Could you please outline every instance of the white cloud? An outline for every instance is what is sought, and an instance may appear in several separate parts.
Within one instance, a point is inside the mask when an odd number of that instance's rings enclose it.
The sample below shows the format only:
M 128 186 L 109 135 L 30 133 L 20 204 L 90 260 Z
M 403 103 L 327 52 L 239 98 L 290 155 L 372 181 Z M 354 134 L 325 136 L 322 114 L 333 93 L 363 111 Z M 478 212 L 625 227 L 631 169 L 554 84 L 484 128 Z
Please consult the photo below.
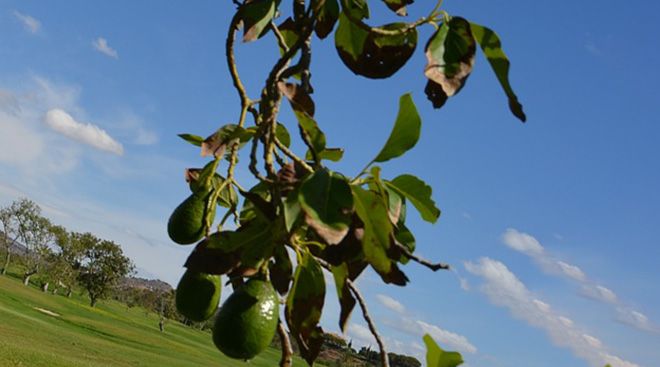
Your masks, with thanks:
M 574 265 L 569 264 L 562 261 L 557 261 L 557 264 L 563 273 L 567 276 L 576 280 L 580 281 L 584 281 L 586 280 L 586 276 L 582 270 L 578 267 Z
M 415 323 L 422 329 L 423 333 L 428 333 L 433 337 L 435 341 L 448 348 L 457 350 L 464 353 L 476 353 L 477 349 L 474 345 L 470 343 L 466 337 L 443 329 L 435 325 L 432 325 L 419 320 Z
M 14 11 L 14 14 L 17 19 L 22 23 L 27 31 L 33 34 L 34 34 L 38 33 L 41 27 L 41 22 L 34 18 L 34 17 L 24 14 L 21 13 L 17 11 Z
M 655 333 L 660 333 L 660 328 L 652 323 L 648 317 L 644 314 L 640 312 L 633 309 L 627 308 L 619 308 L 617 311 L 618 314 L 617 319 L 618 321 L 641 330 L 650 332 Z
M 405 312 L 405 308 L 401 303 L 394 299 L 388 296 L 382 294 L 378 294 L 376 297 L 380 303 L 384 305 L 387 308 L 397 313 L 401 314 Z
M 582 289 L 582 295 L 595 300 L 615 305 L 619 303 L 617 295 L 611 290 L 601 285 L 585 284 Z
M 502 236 L 503 243 L 513 249 L 530 256 L 547 274 L 558 275 L 576 282 L 581 287 L 580 294 L 591 299 L 617 307 L 617 309 L 625 309 L 627 308 L 614 291 L 604 286 L 591 281 L 582 269 L 575 265 L 560 260 L 549 254 L 537 239 L 528 234 L 509 228 L 505 232 Z M 622 317 L 620 311 L 617 320 L 643 331 L 647 331 L 660 330 L 660 327 L 655 326 L 648 318 L 644 323 L 636 322 L 634 317 L 627 316 Z
M 98 51 L 112 58 L 118 59 L 118 52 L 114 49 L 109 46 L 107 41 L 104 37 L 100 37 L 98 38 L 92 42 L 93 47 Z
M 79 122 L 66 112 L 60 109 L 51 109 L 46 114 L 45 121 L 48 126 L 55 131 L 69 138 L 86 144 L 98 149 L 119 155 L 123 155 L 124 150 L 122 145 L 111 137 L 106 131 L 92 124 Z
M 593 366 L 601 367 L 609 362 L 613 367 L 639 367 L 637 365 L 612 355 L 610 351 L 606 349 L 598 339 L 582 331 L 569 319 L 562 315 L 557 314 L 548 304 L 535 297 L 519 279 L 501 262 L 487 258 L 482 258 L 476 263 L 469 262 L 465 264 L 466 269 L 473 274 L 482 278 L 484 282 L 480 289 L 485 294 L 493 304 L 507 308 L 513 316 L 524 321 L 530 325 L 544 330 L 555 345 L 569 349 L 577 356 L 587 361 Z
M 503 242 L 509 247 L 517 251 L 527 254 L 531 256 L 535 256 L 542 255 L 544 251 L 543 246 L 532 236 L 528 234 L 520 232 L 514 229 L 510 228 L 505 231 L 502 237 Z

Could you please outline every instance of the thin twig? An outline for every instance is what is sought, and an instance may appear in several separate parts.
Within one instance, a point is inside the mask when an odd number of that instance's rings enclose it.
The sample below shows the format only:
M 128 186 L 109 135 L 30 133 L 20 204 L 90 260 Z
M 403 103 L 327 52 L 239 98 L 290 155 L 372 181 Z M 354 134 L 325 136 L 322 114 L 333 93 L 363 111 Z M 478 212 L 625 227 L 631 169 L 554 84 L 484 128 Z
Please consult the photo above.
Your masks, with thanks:
M 423 258 L 413 254 L 412 252 L 401 243 L 395 242 L 395 246 L 401 250 L 404 254 L 412 260 L 422 265 L 427 267 L 433 271 L 442 270 L 450 270 L 450 265 L 442 263 L 433 263 Z
M 269 25 L 269 26 L 271 30 L 275 36 L 278 42 L 279 47 L 286 52 L 289 48 L 283 35 L 277 26 L 272 20 Z
M 357 300 L 361 308 L 364 320 L 367 322 L 371 333 L 376 340 L 379 347 L 381 359 L 381 367 L 389 367 L 389 358 L 383 341 L 380 335 L 377 331 L 374 323 L 370 315 L 364 298 L 359 290 L 350 279 L 346 279 L 346 284 L 349 288 Z M 332 272 L 331 264 L 322 259 L 315 256 L 313 257 L 322 267 L 331 272 Z
M 277 328 L 280 339 L 281 345 L 281 354 L 280 367 L 288 367 L 292 366 L 292 358 L 293 352 L 291 342 L 288 334 L 281 320 L 279 320 L 278 323 L 278 328 Z
M 374 323 L 369 314 L 366 303 L 363 297 L 360 292 L 350 279 L 346 279 L 346 283 L 349 288 L 358 301 L 361 308 L 364 319 L 367 323 L 371 333 L 374 337 L 379 347 L 382 367 L 389 367 L 389 358 L 384 344 L 381 337 L 377 331 Z
M 313 169 L 303 160 L 299 157 L 282 143 L 279 139 L 276 138 L 275 141 L 276 146 L 287 156 L 302 167 L 309 172 L 313 172 Z

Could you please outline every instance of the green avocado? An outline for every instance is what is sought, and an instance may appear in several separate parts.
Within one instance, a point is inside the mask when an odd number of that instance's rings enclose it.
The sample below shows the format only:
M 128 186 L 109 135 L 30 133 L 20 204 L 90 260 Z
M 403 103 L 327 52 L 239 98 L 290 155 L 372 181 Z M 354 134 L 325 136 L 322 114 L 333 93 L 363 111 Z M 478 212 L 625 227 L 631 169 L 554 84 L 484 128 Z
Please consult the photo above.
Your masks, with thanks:
M 170 238 L 175 242 L 179 244 L 191 244 L 200 240 L 205 235 L 205 229 L 204 216 L 206 208 L 207 196 L 197 193 L 193 193 L 187 198 L 174 210 L 169 219 L 168 224 L 168 233 Z
M 279 313 L 279 301 L 276 293 L 271 283 L 261 280 L 252 279 L 237 289 L 224 303 L 218 312 L 213 330 L 213 341 L 217 348 L 227 356 L 235 359 L 250 360 L 270 345 L 277 328 Z
M 187 270 L 182 277 L 176 289 L 176 307 L 178 312 L 190 320 L 200 322 L 209 319 L 217 310 L 221 294 L 222 285 L 220 276 Z

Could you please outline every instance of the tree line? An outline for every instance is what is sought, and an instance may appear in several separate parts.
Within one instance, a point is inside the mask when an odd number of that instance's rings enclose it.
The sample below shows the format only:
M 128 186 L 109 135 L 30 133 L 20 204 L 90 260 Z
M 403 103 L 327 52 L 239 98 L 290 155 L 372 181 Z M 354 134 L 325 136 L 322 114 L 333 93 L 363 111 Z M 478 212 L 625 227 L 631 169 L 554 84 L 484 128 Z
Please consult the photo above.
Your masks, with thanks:
M 112 241 L 99 238 L 91 233 L 82 233 L 69 231 L 62 226 L 54 224 L 47 218 L 43 216 L 41 207 L 28 198 L 21 198 L 0 209 L 0 244 L 5 253 L 0 274 L 5 275 L 12 264 L 17 268 L 25 286 L 29 285 L 32 279 L 36 279 L 42 290 L 46 293 L 51 285 L 54 293 L 63 288 L 69 298 L 75 287 L 81 287 L 88 295 L 92 308 L 101 299 L 107 298 L 120 280 L 134 271 L 134 265 L 130 259 L 124 255 L 120 246 Z

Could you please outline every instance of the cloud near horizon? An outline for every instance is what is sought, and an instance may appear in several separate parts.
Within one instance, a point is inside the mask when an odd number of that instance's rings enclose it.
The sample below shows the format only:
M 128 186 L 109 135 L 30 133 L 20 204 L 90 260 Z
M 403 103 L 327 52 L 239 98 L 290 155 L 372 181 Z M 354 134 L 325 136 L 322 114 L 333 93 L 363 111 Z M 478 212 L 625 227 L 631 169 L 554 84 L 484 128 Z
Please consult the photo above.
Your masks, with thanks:
M 588 361 L 593 367 L 601 367 L 606 364 L 611 364 L 612 367 L 638 367 L 640 366 L 612 354 L 599 339 L 580 329 L 573 320 L 554 311 L 551 305 L 539 299 L 501 262 L 488 258 L 481 258 L 477 263 L 468 262 L 464 264 L 467 271 L 482 278 L 484 282 L 480 287 L 480 291 L 485 294 L 494 305 L 507 308 L 514 317 L 524 321 L 531 326 L 542 329 L 547 333 L 553 343 L 558 346 L 569 349 L 578 357 Z

